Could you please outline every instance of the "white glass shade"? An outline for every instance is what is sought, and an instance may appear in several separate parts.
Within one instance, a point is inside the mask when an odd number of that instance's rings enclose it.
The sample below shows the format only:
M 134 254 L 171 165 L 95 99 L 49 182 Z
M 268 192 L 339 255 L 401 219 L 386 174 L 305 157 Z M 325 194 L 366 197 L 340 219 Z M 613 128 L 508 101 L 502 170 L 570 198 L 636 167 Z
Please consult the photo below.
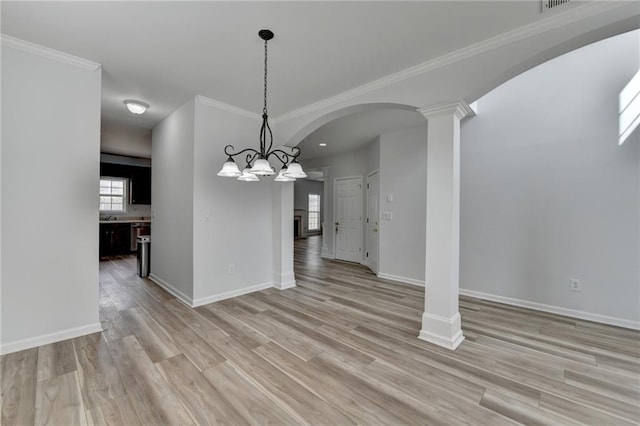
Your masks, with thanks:
M 127 108 L 131 113 L 139 115 L 144 113 L 149 106 L 149 105 L 143 102 L 139 101 L 129 100 L 125 100 L 124 102 Z
M 272 175 L 275 173 L 267 160 L 263 158 L 258 158 L 254 163 L 253 167 L 249 171 L 254 174 L 264 176 L 268 175 Z
M 224 164 L 222 168 L 217 174 L 217 176 L 228 177 L 237 177 L 241 175 L 242 174 L 236 164 L 233 160 L 227 160 Z
M 259 178 L 254 174 L 250 172 L 250 169 L 246 168 L 242 171 L 242 173 L 237 179 L 237 180 L 244 181 L 259 181 Z
M 285 165 L 280 171 L 278 175 L 274 180 L 274 181 L 281 182 L 291 182 L 296 180 L 295 178 L 287 176 L 286 173 L 288 169 Z
M 303 170 L 300 164 L 296 162 L 294 162 L 289 165 L 287 170 L 284 174 L 285 176 L 293 178 L 305 178 L 308 176 L 307 175 Z

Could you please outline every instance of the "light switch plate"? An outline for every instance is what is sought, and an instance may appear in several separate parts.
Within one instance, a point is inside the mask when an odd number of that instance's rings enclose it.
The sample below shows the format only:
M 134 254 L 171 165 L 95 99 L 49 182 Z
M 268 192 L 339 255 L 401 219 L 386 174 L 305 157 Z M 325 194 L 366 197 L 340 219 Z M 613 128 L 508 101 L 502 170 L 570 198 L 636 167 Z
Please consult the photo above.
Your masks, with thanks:
M 392 220 L 392 212 L 382 212 L 382 219 L 385 220 Z

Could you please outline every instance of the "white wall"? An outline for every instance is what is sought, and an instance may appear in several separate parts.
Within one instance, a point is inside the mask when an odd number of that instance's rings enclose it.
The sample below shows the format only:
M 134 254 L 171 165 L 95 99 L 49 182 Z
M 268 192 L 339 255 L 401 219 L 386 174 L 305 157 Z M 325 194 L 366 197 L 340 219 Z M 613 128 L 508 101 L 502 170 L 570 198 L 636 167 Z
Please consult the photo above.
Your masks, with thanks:
M 305 179 L 297 179 L 294 183 L 294 210 L 304 210 L 306 215 L 302 218 L 303 226 L 303 235 L 309 234 L 308 227 L 308 198 L 309 194 L 320 194 L 321 205 L 320 222 L 322 224 L 323 220 L 322 205 L 325 201 L 323 192 L 324 186 L 324 182 L 320 181 L 313 181 Z M 312 235 L 316 233 L 316 231 L 312 231 Z
M 380 158 L 381 152 L 380 143 L 380 136 L 377 136 L 371 143 L 367 148 L 367 175 L 375 171 L 379 171 L 380 165 Z
M 424 125 L 417 126 L 385 134 L 380 135 L 380 209 L 381 215 L 379 241 L 379 275 L 411 282 L 424 283 L 425 267 L 426 203 L 427 126 L 426 119 Z M 382 220 L 382 212 L 392 212 L 392 220 Z M 392 196 L 392 202 L 388 202 L 388 196 Z
M 239 149 L 258 146 L 257 139 L 260 126 L 259 120 L 223 107 L 212 106 L 196 96 L 153 129 L 152 156 L 154 170 L 152 176 L 152 227 L 151 274 L 153 279 L 167 287 L 189 304 L 200 305 L 277 285 L 293 285 L 293 248 L 292 225 L 286 228 L 274 227 L 274 199 L 286 207 L 286 212 L 278 207 L 278 223 L 292 224 L 293 204 L 293 185 L 283 185 L 265 177 L 259 182 L 240 182 L 235 179 L 217 177 L 217 173 L 226 159 L 223 151 L 226 144 L 233 144 Z
M 121 155 L 144 158 L 151 158 L 152 152 L 151 144 L 152 140 L 152 130 L 147 128 L 118 123 L 114 123 L 104 119 L 101 124 L 100 149 L 102 153 Z
M 152 278 L 170 287 L 176 292 L 188 300 L 193 298 L 194 190 L 193 186 L 194 174 L 194 129 L 195 101 L 191 100 L 175 111 L 154 128 L 152 134 L 152 159 L 153 163 L 152 184 L 152 232 L 150 268 Z
M 1 174 L 2 222 L 2 352 L 9 352 L 101 330 L 98 315 L 98 202 L 101 70 L 88 70 L 4 46 L 2 50 L 2 152 Z
M 617 143 L 617 95 L 638 68 L 639 37 L 637 31 L 591 45 L 557 58 L 527 72 L 499 87 L 479 100 L 479 115 L 464 122 L 461 137 L 461 232 L 460 287 L 464 289 L 621 319 L 629 324 L 640 320 L 639 231 L 640 175 L 640 142 L 637 136 L 620 147 Z M 582 292 L 570 292 L 570 278 L 582 279 Z
M 272 286 L 272 185 L 282 185 L 269 177 L 257 182 L 241 182 L 234 179 L 215 176 L 226 159 L 223 150 L 225 145 L 232 144 L 239 150 L 249 147 L 257 148 L 260 125 L 258 120 L 221 109 L 197 101 L 195 113 L 194 211 L 193 231 L 194 239 L 194 299 L 202 301 L 215 299 L 231 292 L 241 293 L 249 288 L 259 286 Z M 242 169 L 244 159 L 237 158 L 238 165 Z M 229 273 L 229 265 L 234 265 L 235 273 Z M 158 167 L 154 156 L 154 170 Z

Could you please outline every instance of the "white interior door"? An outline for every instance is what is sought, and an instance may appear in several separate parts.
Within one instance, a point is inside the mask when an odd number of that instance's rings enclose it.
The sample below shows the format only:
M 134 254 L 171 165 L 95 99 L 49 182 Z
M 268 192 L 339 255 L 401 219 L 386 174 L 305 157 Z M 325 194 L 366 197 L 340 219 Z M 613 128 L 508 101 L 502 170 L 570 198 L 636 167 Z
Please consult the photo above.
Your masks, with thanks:
M 362 177 L 352 178 L 336 179 L 334 188 L 335 200 L 335 255 L 336 259 L 358 262 L 362 261 Z
M 365 257 L 367 265 L 376 275 L 378 271 L 379 223 L 379 175 L 377 171 L 367 177 L 367 204 L 366 227 L 366 250 Z

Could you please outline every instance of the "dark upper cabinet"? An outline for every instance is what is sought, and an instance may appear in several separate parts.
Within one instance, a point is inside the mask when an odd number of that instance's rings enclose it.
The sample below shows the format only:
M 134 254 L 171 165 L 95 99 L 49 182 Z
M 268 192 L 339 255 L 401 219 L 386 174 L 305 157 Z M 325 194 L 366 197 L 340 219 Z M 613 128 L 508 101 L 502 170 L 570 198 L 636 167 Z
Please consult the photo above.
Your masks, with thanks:
M 122 164 L 117 164 L 100 162 L 100 176 L 114 177 L 118 177 L 130 179 L 131 175 L 131 171 L 130 170 L 131 166 Z
M 131 197 L 131 204 L 151 204 L 151 168 L 147 167 L 140 167 L 132 166 L 131 169 L 130 191 Z
M 129 200 L 131 204 L 151 204 L 151 168 L 120 164 L 106 163 L 102 162 L 100 165 L 100 176 L 129 178 Z

